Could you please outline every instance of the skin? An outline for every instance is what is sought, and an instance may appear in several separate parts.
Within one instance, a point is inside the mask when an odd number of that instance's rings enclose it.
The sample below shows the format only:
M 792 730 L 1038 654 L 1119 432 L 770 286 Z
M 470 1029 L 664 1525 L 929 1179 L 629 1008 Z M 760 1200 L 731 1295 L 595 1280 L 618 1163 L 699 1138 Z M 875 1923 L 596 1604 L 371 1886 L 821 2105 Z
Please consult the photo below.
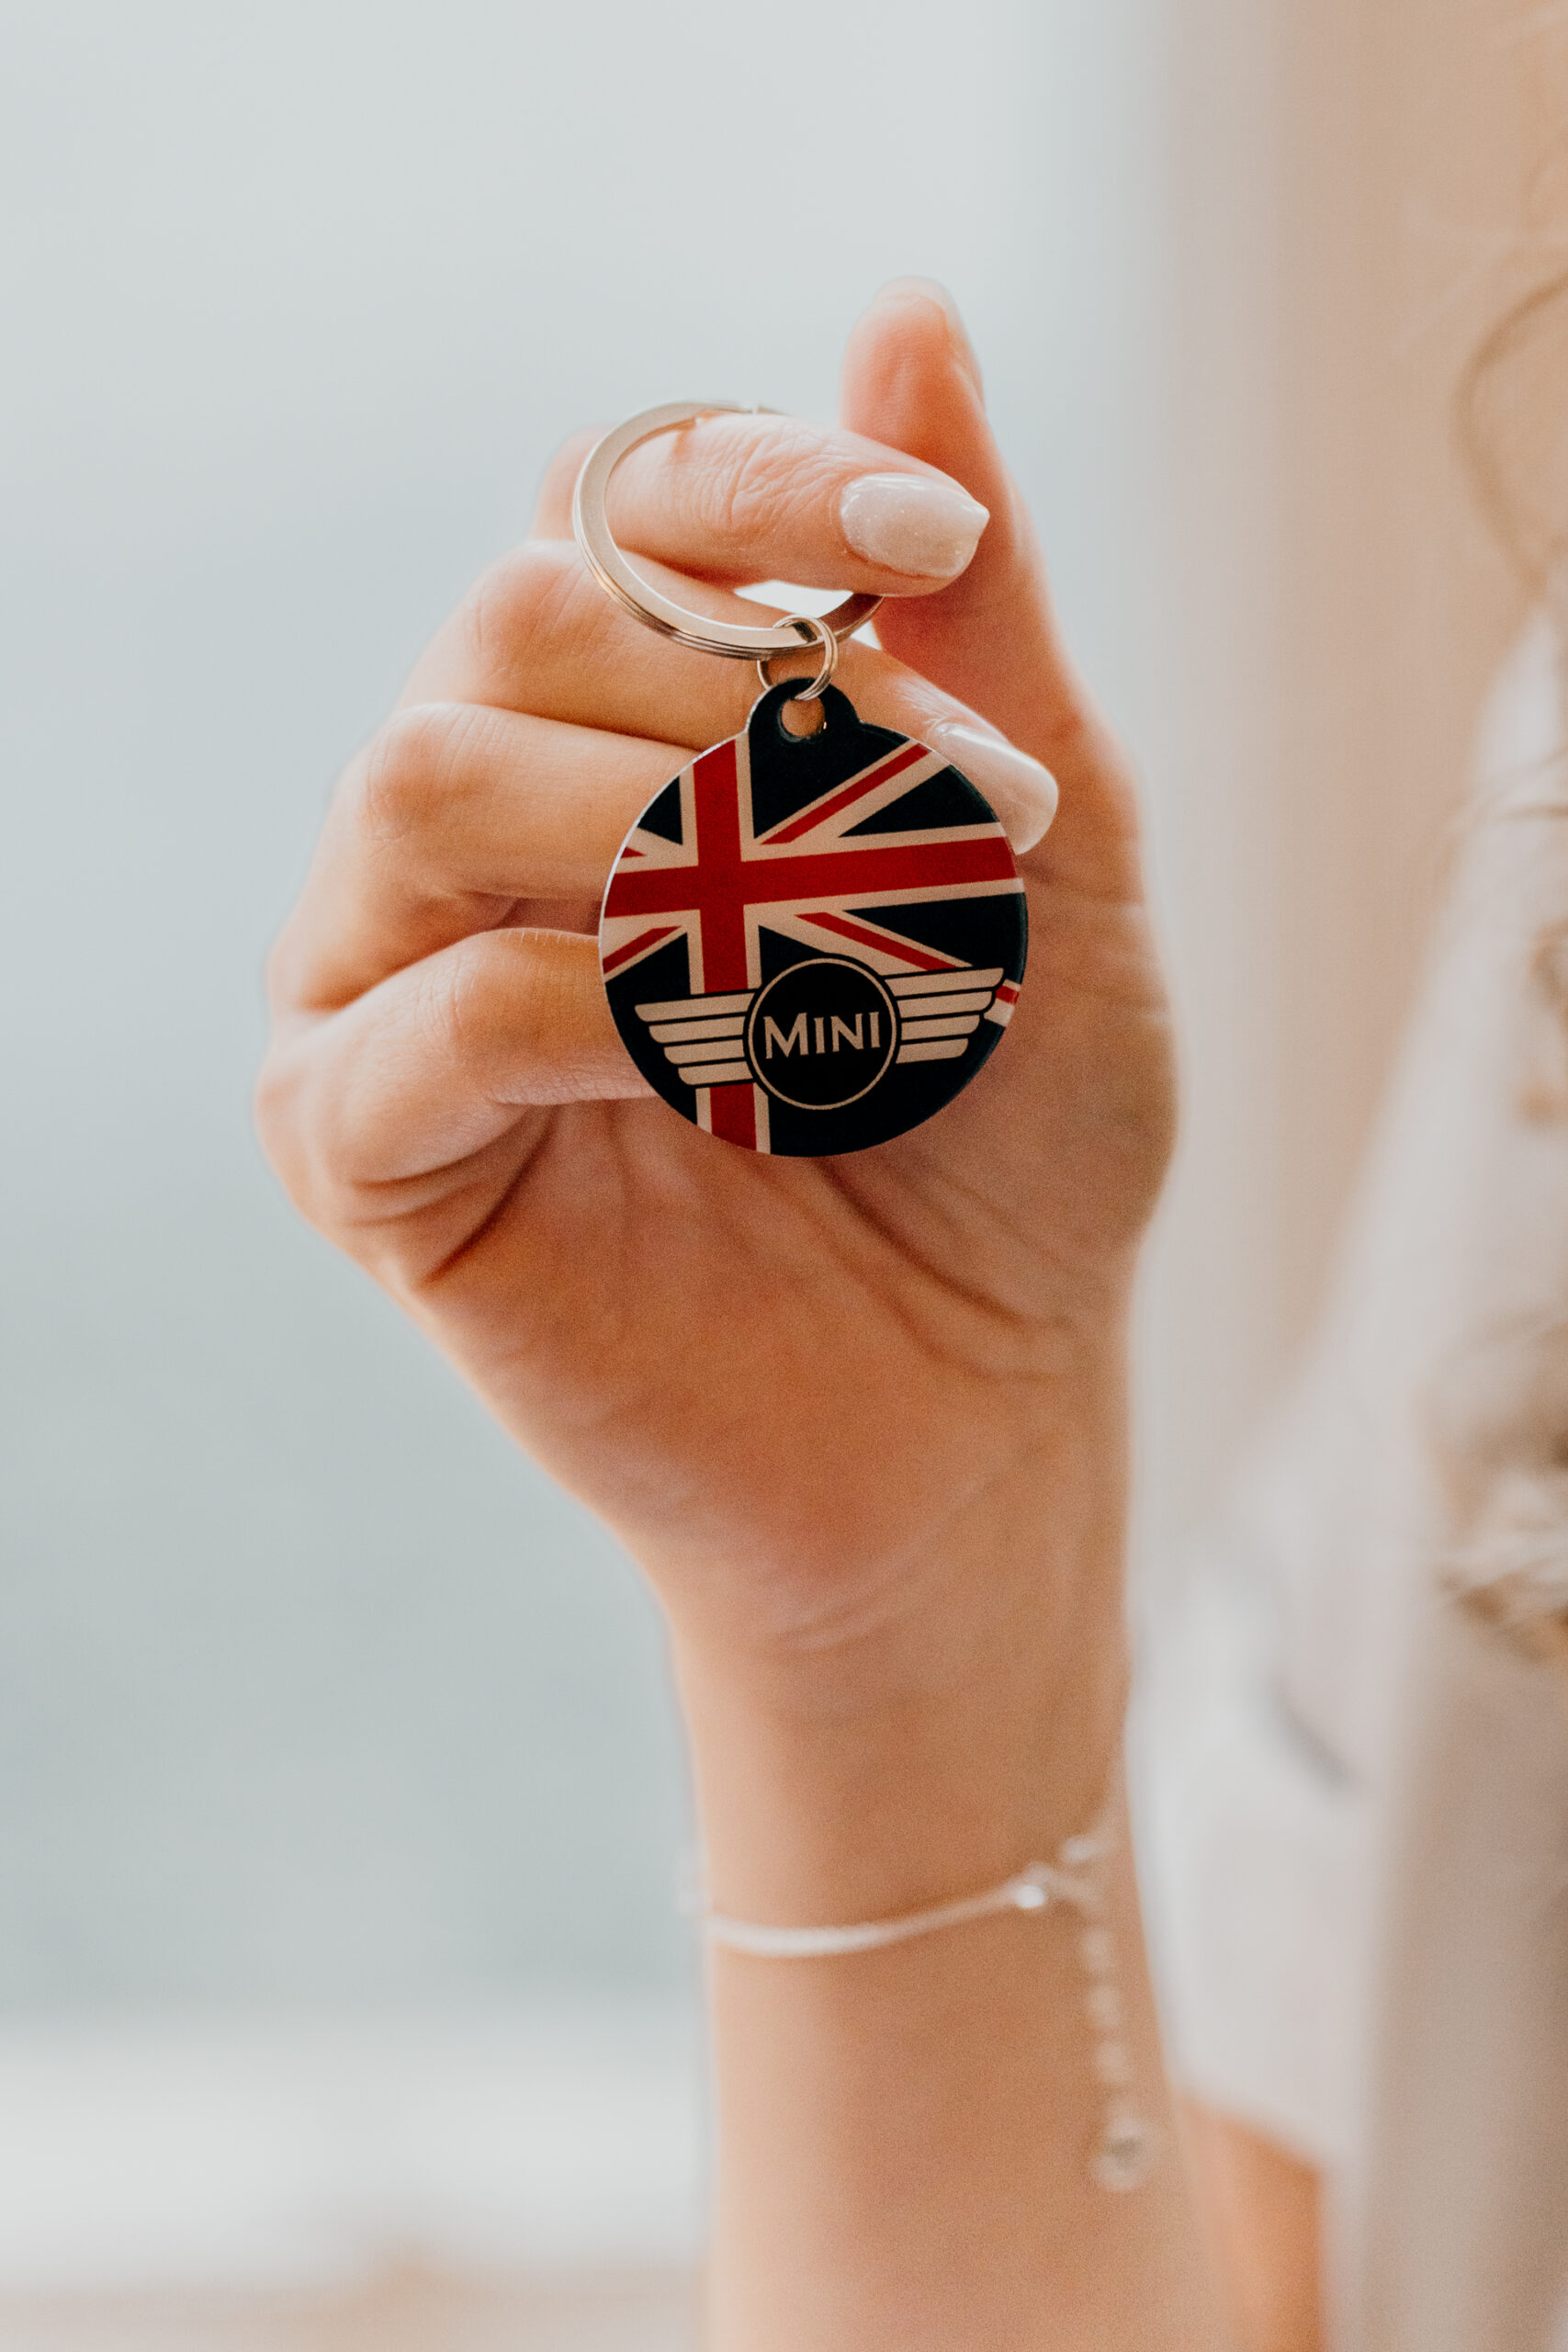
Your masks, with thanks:
M 1195 2101 L 1183 2102 L 1183 2144 L 1239 2345 L 1248 2352 L 1323 2352 L 1324 2324 L 1320 2250 L 1322 2181 L 1317 2171 L 1235 2120 Z
M 609 1020 L 592 933 L 613 854 L 641 806 L 693 753 L 744 725 L 755 673 L 660 641 L 596 589 L 570 543 L 570 492 L 587 438 L 552 467 L 529 542 L 484 577 L 422 657 L 399 707 L 344 776 L 309 881 L 271 966 L 276 1032 L 257 1096 L 264 1141 L 299 1208 L 398 1297 L 521 1444 L 612 1526 L 644 1566 L 667 1612 L 716 1908 L 795 1924 L 885 1916 L 994 1883 L 1097 1818 L 1112 1779 L 1124 1692 L 1122 1588 L 1128 1286 L 1172 1142 L 1171 1031 L 1142 891 L 1134 800 L 1123 763 L 1061 649 L 1036 541 L 989 433 L 974 353 L 944 299 L 908 283 L 880 297 L 849 343 L 837 431 L 774 420 L 710 420 L 637 452 L 616 475 L 611 517 L 620 540 L 682 600 L 728 613 L 735 586 L 764 577 L 886 593 L 878 650 L 849 647 L 839 677 L 867 720 L 918 736 L 941 717 L 999 731 L 1056 775 L 1061 813 L 1022 866 L 1031 905 L 1029 982 L 1001 1051 L 939 1119 L 877 1151 L 817 1162 L 762 1159 L 714 1142 L 649 1098 Z M 1093 2188 L 1085 2168 L 1100 2112 L 1072 1918 L 998 1917 L 869 1957 L 792 1964 L 716 1953 L 711 1976 L 721 2130 L 711 2320 L 717 2352 L 1218 2346 L 1225 2336 L 1179 2163 L 1129 2197 Z M 846 550 L 837 498 L 856 475 L 937 469 L 963 484 L 992 517 L 968 570 L 947 584 L 882 571 Z M 1134 1892 L 1123 1860 L 1113 1891 L 1141 2104 L 1165 2111 Z

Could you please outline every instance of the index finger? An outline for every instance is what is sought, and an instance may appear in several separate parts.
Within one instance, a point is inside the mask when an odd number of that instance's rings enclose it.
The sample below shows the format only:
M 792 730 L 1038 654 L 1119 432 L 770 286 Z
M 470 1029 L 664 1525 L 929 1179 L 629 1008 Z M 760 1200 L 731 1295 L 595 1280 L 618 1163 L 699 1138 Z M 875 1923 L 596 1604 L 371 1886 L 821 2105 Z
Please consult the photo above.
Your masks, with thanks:
M 987 509 L 951 477 L 917 458 L 856 434 L 779 416 L 715 414 L 652 439 L 628 453 L 615 472 L 606 501 L 610 528 L 622 547 L 713 582 L 739 584 L 779 577 L 807 586 L 903 595 L 927 594 L 952 582 L 970 562 L 988 518 Z M 584 436 L 568 445 L 551 465 L 542 491 L 535 529 L 547 538 L 570 537 L 572 488 L 592 440 Z

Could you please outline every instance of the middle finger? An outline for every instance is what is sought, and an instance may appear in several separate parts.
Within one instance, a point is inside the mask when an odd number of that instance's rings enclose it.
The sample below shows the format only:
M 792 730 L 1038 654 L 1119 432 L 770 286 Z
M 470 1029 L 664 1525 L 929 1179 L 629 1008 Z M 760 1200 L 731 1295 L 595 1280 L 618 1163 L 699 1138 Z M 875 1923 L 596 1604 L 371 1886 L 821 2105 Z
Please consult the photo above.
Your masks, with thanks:
M 539 918 L 557 928 L 574 928 L 574 901 L 591 929 L 615 854 L 641 809 L 688 756 L 681 745 L 592 730 L 490 706 L 429 704 L 400 708 L 350 764 L 342 780 L 302 896 L 274 956 L 274 982 L 280 998 L 302 1009 L 335 1011 L 391 974 L 474 932 Z
M 697 652 L 665 639 L 636 619 L 597 586 L 571 541 L 534 540 L 491 568 L 437 633 L 411 676 L 402 699 L 489 703 L 567 723 L 657 738 L 697 750 L 740 731 L 760 688 L 752 662 Z M 959 724 L 998 737 L 964 706 L 872 647 L 852 642 L 842 648 L 839 678 L 866 720 L 931 742 L 931 729 Z M 645 560 L 639 568 L 671 597 L 705 616 L 767 626 L 773 610 Z M 804 648 L 800 661 L 785 656 L 780 666 L 808 673 L 816 665 L 816 649 Z

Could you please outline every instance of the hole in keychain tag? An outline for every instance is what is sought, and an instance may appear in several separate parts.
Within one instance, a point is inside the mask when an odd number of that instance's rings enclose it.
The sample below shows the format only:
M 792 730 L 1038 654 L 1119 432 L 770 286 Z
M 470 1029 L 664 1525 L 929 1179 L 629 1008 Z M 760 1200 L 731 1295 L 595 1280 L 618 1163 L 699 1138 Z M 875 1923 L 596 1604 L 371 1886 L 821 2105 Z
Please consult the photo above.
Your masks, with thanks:
M 780 724 L 785 733 L 796 741 L 819 733 L 826 722 L 819 697 L 808 697 L 803 694 L 787 698 L 781 710 Z
M 694 649 L 758 662 L 764 689 L 740 734 L 703 752 L 651 799 L 620 850 L 605 892 L 600 928 L 601 964 L 612 1015 L 635 1063 L 666 1102 L 698 1127 L 743 1148 L 786 1157 L 825 1157 L 884 1144 L 939 1112 L 976 1076 L 999 1041 L 1019 996 L 1028 947 L 1025 895 L 1005 832 L 985 797 L 945 757 L 914 740 L 865 723 L 832 681 L 840 643 L 876 611 L 877 597 L 852 595 L 820 618 L 798 615 L 755 627 L 708 619 L 673 604 L 632 571 L 609 534 L 604 497 L 615 465 L 644 440 L 737 404 L 682 402 L 647 412 L 607 435 L 584 461 L 573 500 L 574 534 L 599 584 L 648 626 Z M 772 684 L 769 660 L 817 645 L 816 675 Z M 795 702 L 816 705 L 821 718 L 801 733 L 784 716 Z

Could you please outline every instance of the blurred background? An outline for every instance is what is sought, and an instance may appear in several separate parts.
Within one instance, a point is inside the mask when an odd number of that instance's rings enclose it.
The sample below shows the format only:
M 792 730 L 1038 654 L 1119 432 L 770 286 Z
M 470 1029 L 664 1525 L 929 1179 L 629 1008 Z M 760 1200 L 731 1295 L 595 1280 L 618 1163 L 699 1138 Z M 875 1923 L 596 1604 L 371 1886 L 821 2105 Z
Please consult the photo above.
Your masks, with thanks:
M 1188 1058 L 1188 1137 L 1145 1293 L 1141 1550 L 1156 1557 L 1209 1508 L 1299 1337 L 1418 955 L 1478 691 L 1512 623 L 1511 591 L 1459 481 L 1448 416 L 1456 362 L 1500 300 L 1531 126 L 1486 62 L 1508 28 L 1467 1 L 1205 0 L 846 0 L 783 16 L 728 6 L 288 0 L 262 8 L 11 0 L 0 28 L 0 301 L 7 349 L 0 441 L 0 2346 L 676 2346 L 691 2340 L 686 2274 L 701 2238 L 702 2102 L 692 1954 L 672 1902 L 686 1804 L 655 1615 L 615 1545 L 515 1453 L 371 1285 L 297 1223 L 261 1166 L 248 1120 L 265 949 L 299 883 L 333 778 L 470 576 L 523 531 L 543 462 L 580 424 L 703 391 L 827 417 L 843 335 L 882 279 L 910 271 L 944 279 L 970 321 L 1000 434 L 1043 526 L 1070 637 L 1144 774 Z

